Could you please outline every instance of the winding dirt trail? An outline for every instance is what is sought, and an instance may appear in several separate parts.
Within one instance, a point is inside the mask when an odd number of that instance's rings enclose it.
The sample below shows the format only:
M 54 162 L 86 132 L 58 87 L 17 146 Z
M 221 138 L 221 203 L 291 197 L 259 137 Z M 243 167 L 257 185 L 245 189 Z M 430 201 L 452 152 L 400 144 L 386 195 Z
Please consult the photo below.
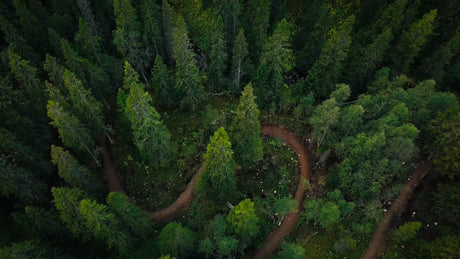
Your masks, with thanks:
M 295 198 L 298 204 L 297 211 L 286 215 L 280 226 L 269 235 L 263 247 L 258 250 L 253 258 L 266 258 L 277 251 L 284 239 L 293 229 L 299 218 L 299 213 L 302 209 L 304 196 L 306 191 L 306 187 L 303 183 L 304 179 L 308 179 L 311 175 L 311 169 L 309 161 L 308 151 L 302 144 L 301 139 L 296 136 L 284 127 L 271 124 L 261 124 L 262 135 L 282 139 L 298 156 L 300 171 L 300 180 L 296 191 Z M 191 180 L 184 191 L 173 204 L 166 208 L 149 213 L 151 220 L 156 223 L 166 223 L 171 221 L 180 214 L 188 211 L 190 205 L 194 197 L 193 193 L 198 179 L 205 170 L 204 162 Z M 103 157 L 103 164 L 104 178 L 108 190 L 121 193 L 126 194 L 118 178 L 116 171 L 112 162 L 110 149 L 104 139 L 100 144 L 104 148 Z
M 432 163 L 428 161 L 425 161 L 418 164 L 408 182 L 401 191 L 398 197 L 393 203 L 389 211 L 386 213 L 384 218 L 377 229 L 374 233 L 368 247 L 362 257 L 362 259 L 370 259 L 379 258 L 383 256 L 385 252 L 388 239 L 388 236 L 390 229 L 405 209 L 408 201 L 412 193 L 420 182 L 424 177 L 432 168 Z

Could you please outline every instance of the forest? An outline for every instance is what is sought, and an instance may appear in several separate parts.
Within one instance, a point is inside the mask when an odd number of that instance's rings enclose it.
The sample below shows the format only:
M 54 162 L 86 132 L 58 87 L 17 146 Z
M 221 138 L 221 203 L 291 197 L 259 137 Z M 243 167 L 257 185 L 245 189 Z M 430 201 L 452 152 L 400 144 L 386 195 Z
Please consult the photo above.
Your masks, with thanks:
M 453 259 L 460 258 L 460 0 L 56 0 L 2 0 L 0 7 L 0 258 L 360 258 L 428 258 Z

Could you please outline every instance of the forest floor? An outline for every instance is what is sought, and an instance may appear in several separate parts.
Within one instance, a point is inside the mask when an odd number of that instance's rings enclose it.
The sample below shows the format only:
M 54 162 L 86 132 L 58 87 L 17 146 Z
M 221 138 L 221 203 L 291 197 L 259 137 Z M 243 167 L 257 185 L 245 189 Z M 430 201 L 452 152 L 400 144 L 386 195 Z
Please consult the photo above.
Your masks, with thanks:
M 264 246 L 257 251 L 254 257 L 259 258 L 266 258 L 277 251 L 286 236 L 291 233 L 299 218 L 299 213 L 302 209 L 304 196 L 305 198 L 306 186 L 305 182 L 311 175 L 311 168 L 309 160 L 308 151 L 302 143 L 301 139 L 285 128 L 281 126 L 270 124 L 263 124 L 261 130 L 263 135 L 281 139 L 297 154 L 299 163 L 300 173 L 300 178 L 295 196 L 298 206 L 296 211 L 286 215 L 283 221 L 276 230 L 271 233 L 267 239 Z M 185 190 L 173 204 L 166 208 L 149 213 L 152 221 L 156 223 L 165 223 L 171 221 L 179 214 L 187 211 L 193 199 L 194 188 L 200 176 L 205 170 L 204 162 L 192 178 Z M 109 191 L 114 191 L 126 194 L 120 182 L 111 158 L 110 149 L 105 141 L 101 141 L 100 145 L 104 148 L 103 157 L 103 173 L 106 184 Z
M 401 191 L 397 199 L 393 203 L 388 212 L 386 213 L 384 218 L 377 229 L 374 233 L 372 238 L 365 252 L 362 257 L 362 259 L 368 259 L 379 258 L 383 256 L 385 252 L 387 244 L 389 231 L 406 207 L 406 205 L 412 193 L 420 182 L 429 171 L 431 170 L 432 166 L 431 162 L 425 161 L 418 164 L 413 173 L 408 180 L 408 182 Z

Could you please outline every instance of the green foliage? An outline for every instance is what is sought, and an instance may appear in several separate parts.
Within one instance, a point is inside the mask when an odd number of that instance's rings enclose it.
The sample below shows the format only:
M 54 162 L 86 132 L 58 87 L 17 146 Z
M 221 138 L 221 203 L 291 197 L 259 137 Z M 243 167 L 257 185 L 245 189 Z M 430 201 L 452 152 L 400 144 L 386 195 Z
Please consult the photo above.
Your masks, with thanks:
M 86 195 L 82 190 L 74 188 L 59 188 L 53 187 L 51 191 L 54 198 L 53 202 L 57 210 L 59 211 L 61 219 L 69 230 L 77 237 L 81 237 L 84 239 L 88 239 L 89 237 L 86 227 L 85 219 L 83 217 L 80 212 L 80 201 L 84 199 Z
M 163 37 L 161 33 L 161 28 L 160 26 L 161 22 L 159 18 L 161 14 L 160 12 L 160 8 L 156 2 L 152 0 L 142 0 L 141 3 L 141 19 L 143 23 L 143 33 L 142 38 L 147 48 L 147 52 L 153 54 L 153 56 L 159 55 L 164 56 Z
M 412 24 L 408 30 L 404 31 L 401 37 L 399 42 L 396 47 L 393 57 L 393 61 L 397 71 L 402 73 L 406 73 L 409 68 L 409 66 L 413 63 L 414 59 L 429 38 L 434 32 L 435 20 L 437 16 L 437 10 L 435 9 L 427 13 L 418 21 Z
M 283 198 L 277 199 L 273 205 L 272 209 L 273 213 L 277 219 L 277 224 L 278 224 L 283 220 L 284 216 L 288 214 L 289 213 L 294 212 L 296 211 L 298 206 L 297 201 L 291 198 L 285 197 Z
M 29 241 L 24 241 L 20 243 L 14 243 L 10 246 L 0 249 L 0 257 L 3 258 L 15 258 L 13 259 L 20 258 L 36 258 L 41 259 L 53 257 L 60 255 L 45 245 L 41 244 L 39 240 L 27 240 Z
M 155 63 L 152 74 L 152 84 L 155 91 L 154 94 L 154 103 L 162 107 L 168 108 L 172 108 L 176 106 L 177 96 L 176 90 L 173 85 L 173 81 L 172 80 L 171 75 L 167 67 L 164 63 L 162 58 L 158 55 L 155 60 Z
M 121 253 L 125 253 L 130 242 L 129 237 L 121 228 L 121 224 L 114 214 L 109 211 L 106 205 L 99 204 L 93 200 L 85 199 L 80 201 L 79 211 L 88 231 L 92 232 L 96 238 L 100 238 L 106 242 L 109 248 L 113 248 L 117 249 Z
M 152 100 L 149 94 L 142 89 L 141 85 L 136 83 L 134 79 L 130 79 L 128 75 L 125 79 L 125 85 L 129 85 L 130 90 L 126 100 L 125 115 L 130 122 L 133 133 L 134 143 L 138 149 L 143 161 L 154 168 L 166 167 L 174 157 L 176 151 L 171 141 L 171 137 L 167 129 L 162 122 L 159 114 L 151 105 Z
M 115 192 L 111 192 L 107 197 L 107 205 L 110 211 L 114 213 L 121 222 L 123 228 L 128 230 L 132 236 L 136 236 L 145 239 L 151 232 L 151 225 L 148 214 L 144 211 L 130 202 L 126 196 L 120 193 Z
M 255 85 L 256 93 L 259 98 L 259 103 L 265 107 L 269 107 L 273 103 L 277 104 L 279 100 L 284 83 L 284 76 L 292 70 L 293 64 L 292 50 L 290 48 L 291 26 L 284 18 L 277 26 L 273 33 L 264 44 L 262 53 L 260 59 L 260 64 L 256 72 Z
M 232 86 L 235 91 L 240 91 L 241 85 L 242 76 L 244 76 L 247 72 L 248 66 L 247 62 L 248 56 L 248 46 L 245 35 L 243 29 L 241 29 L 236 37 L 234 44 L 233 42 L 232 59 L 232 63 L 231 67 L 232 71 Z
M 194 111 L 198 109 L 205 100 L 205 95 L 203 86 L 202 86 L 198 68 L 195 62 L 194 55 L 188 35 L 186 24 L 182 17 L 179 17 L 176 23 L 173 35 L 173 46 L 174 58 L 176 62 L 176 76 L 175 87 L 182 97 L 180 102 L 182 110 L 189 110 Z
M 101 195 L 104 191 L 104 187 L 101 183 L 100 180 L 85 167 L 79 164 L 77 160 L 67 151 L 61 147 L 52 145 L 51 148 L 51 156 L 53 164 L 58 165 L 58 172 L 60 177 L 67 183 L 73 187 L 78 188 L 85 191 L 90 194 L 96 197 L 101 197 Z
M 250 168 L 255 166 L 263 157 L 263 151 L 259 118 L 259 111 L 255 101 L 255 97 L 253 94 L 253 89 L 250 82 L 245 88 L 240 99 L 240 100 L 231 129 L 231 137 L 235 152 L 235 160 L 244 168 Z
M 237 204 L 230 212 L 227 219 L 232 226 L 234 230 L 240 237 L 245 238 L 249 238 L 253 237 L 257 235 L 259 231 L 259 219 L 255 212 L 254 205 L 254 201 L 253 203 L 250 199 L 246 199 Z
M 236 181 L 235 176 L 236 164 L 232 154 L 234 154 L 227 133 L 223 127 L 220 127 L 210 139 L 210 143 L 208 144 L 206 153 L 204 156 L 206 169 L 198 181 L 197 189 L 197 193 L 208 197 L 217 201 L 233 201 L 236 197 Z
M 213 36 L 213 40 L 209 54 L 208 82 L 210 86 L 211 90 L 218 91 L 222 91 L 226 89 L 226 81 L 224 77 L 224 74 L 227 68 L 227 56 L 226 43 L 223 30 L 222 18 L 223 17 L 219 16 L 216 22 L 217 25 L 212 34 Z
M 305 80 L 304 92 L 313 91 L 315 95 L 318 99 L 322 99 L 328 96 L 333 89 L 341 72 L 342 72 L 343 62 L 347 55 L 349 47 L 351 43 L 351 32 L 355 18 L 353 15 L 346 19 L 336 28 L 330 30 L 328 39 L 322 48 L 320 56 L 309 71 Z
M 282 244 L 280 254 L 280 258 L 293 259 L 300 259 L 305 258 L 305 249 L 297 244 L 289 243 L 288 244 L 287 242 Z
M 413 222 L 407 222 L 402 225 L 396 230 L 395 230 L 391 233 L 391 237 L 394 242 L 399 243 L 405 242 L 416 237 L 416 235 L 421 226 L 421 223 L 417 221 Z
M 270 24 L 269 23 L 269 18 L 271 1 L 267 0 L 256 0 L 249 2 L 247 8 L 244 8 L 244 22 L 243 26 L 249 43 L 249 53 L 252 60 L 255 64 L 259 59 L 259 57 L 264 44 L 268 36 L 267 35 Z
M 162 255 L 168 255 L 168 254 L 177 258 L 186 258 L 191 256 L 195 250 L 196 240 L 193 232 L 179 223 L 171 222 L 164 227 L 160 233 L 158 237 L 158 244 L 159 250 Z

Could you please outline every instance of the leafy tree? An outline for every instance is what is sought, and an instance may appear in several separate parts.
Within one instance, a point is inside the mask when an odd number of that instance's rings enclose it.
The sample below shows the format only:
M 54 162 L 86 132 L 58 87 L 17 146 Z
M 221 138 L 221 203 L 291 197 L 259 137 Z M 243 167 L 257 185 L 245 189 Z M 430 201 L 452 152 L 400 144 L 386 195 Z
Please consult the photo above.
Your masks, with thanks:
M 391 237 L 395 242 L 399 243 L 407 241 L 415 237 L 417 233 L 421 226 L 421 223 L 417 221 L 413 222 L 407 222 L 402 225 L 396 230 L 392 231 L 391 236 Z
M 176 75 L 175 88 L 181 95 L 181 108 L 185 110 L 196 110 L 204 101 L 205 95 L 203 86 L 202 86 L 198 68 L 196 65 L 188 34 L 187 28 L 185 22 L 182 17 L 179 17 L 176 23 L 173 35 L 173 44 L 174 58 L 176 61 Z
M 318 99 L 322 99 L 329 95 L 329 94 L 333 89 L 338 77 L 342 71 L 343 62 L 347 55 L 348 49 L 351 43 L 351 32 L 355 18 L 353 15 L 346 19 L 336 28 L 331 29 L 329 33 L 329 37 L 322 49 L 318 60 L 314 63 L 312 68 L 308 72 L 307 76 L 305 79 L 305 93 L 312 91 Z
M 60 147 L 52 145 L 51 148 L 51 156 L 53 164 L 58 165 L 58 172 L 60 177 L 66 182 L 73 187 L 78 188 L 87 192 L 87 193 L 99 198 L 104 191 L 104 187 L 96 176 L 89 171 L 89 169 L 79 164 L 77 160 L 67 151 Z
M 266 107 L 273 103 L 278 103 L 284 83 L 284 75 L 292 69 L 293 61 L 292 52 L 290 48 L 291 26 L 284 18 L 277 26 L 273 34 L 264 45 L 262 54 L 260 58 L 260 64 L 256 73 L 255 86 L 256 93 L 259 98 L 259 103 Z
M 158 237 L 158 244 L 159 250 L 162 255 L 170 255 L 179 258 L 185 258 L 191 256 L 195 250 L 195 237 L 193 232 L 179 223 L 171 222 L 164 227 L 160 233 Z
M 236 193 L 236 181 L 235 176 L 236 164 L 233 156 L 233 152 L 229 138 L 225 129 L 220 127 L 210 139 L 210 143 L 208 144 L 206 154 L 204 155 L 206 170 L 200 177 L 197 188 L 197 193 L 219 201 L 231 201 L 235 199 Z
M 300 259 L 305 258 L 305 249 L 297 244 L 289 243 L 286 242 L 282 244 L 280 254 L 280 258 L 293 259 Z
M 114 248 L 118 250 L 122 254 L 126 252 L 130 241 L 129 236 L 121 229 L 121 225 L 119 221 L 114 214 L 109 211 L 106 205 L 99 204 L 95 201 L 88 199 L 83 199 L 80 203 L 79 211 L 88 231 L 91 231 L 95 237 L 105 241 L 108 244 L 109 248 Z
M 166 167 L 174 156 L 175 153 L 175 149 L 171 141 L 170 135 L 167 129 L 161 121 L 160 115 L 158 113 L 151 105 L 152 100 L 148 93 L 143 90 L 139 84 L 132 83 L 130 87 L 130 91 L 126 101 L 125 116 L 129 119 L 133 133 L 134 143 L 138 149 L 140 155 L 144 161 L 154 168 Z
M 59 211 L 61 220 L 72 233 L 77 237 L 82 237 L 84 240 L 90 237 L 85 226 L 85 221 L 84 217 L 80 214 L 80 201 L 84 199 L 86 195 L 82 190 L 75 188 L 59 188 L 53 187 L 51 191 L 54 198 L 53 202 L 57 210 Z
M 132 236 L 136 236 L 142 238 L 146 238 L 151 230 L 151 224 L 147 213 L 140 208 L 132 204 L 126 196 L 120 193 L 116 192 L 111 192 L 107 197 L 107 205 L 110 211 L 115 214 L 122 224 L 124 229 L 128 229 Z
M 230 212 L 227 218 L 228 221 L 232 226 L 235 232 L 244 238 L 249 238 L 253 237 L 257 235 L 259 231 L 259 219 L 255 212 L 254 205 L 254 201 L 253 203 L 250 199 L 246 199 L 237 204 Z
M 232 58 L 232 86 L 235 91 L 240 91 L 242 78 L 247 72 L 247 68 L 248 48 L 246 40 L 243 29 L 241 29 L 236 37 L 235 41 L 233 45 Z
M 434 32 L 435 20 L 437 16 L 437 8 L 427 13 L 418 21 L 412 24 L 408 30 L 404 31 L 397 45 L 392 57 L 394 65 L 397 71 L 402 73 L 406 73 L 413 62 L 416 56 L 429 38 Z
M 272 209 L 273 213 L 277 219 L 277 225 L 279 225 L 287 214 L 296 211 L 298 206 L 297 205 L 297 201 L 291 198 L 285 197 L 283 198 L 277 199 L 273 205 Z
M 160 56 L 157 56 L 155 60 L 155 65 L 153 69 L 152 76 L 152 84 L 155 90 L 154 93 L 154 103 L 162 107 L 171 108 L 176 106 L 177 96 L 176 90 L 174 87 L 170 72 Z
M 231 129 L 231 137 L 235 152 L 235 160 L 244 168 L 249 168 L 255 166 L 263 157 L 263 151 L 259 118 L 259 111 L 255 101 L 255 97 L 253 94 L 253 90 L 250 82 L 245 88 L 240 99 L 240 100 Z

